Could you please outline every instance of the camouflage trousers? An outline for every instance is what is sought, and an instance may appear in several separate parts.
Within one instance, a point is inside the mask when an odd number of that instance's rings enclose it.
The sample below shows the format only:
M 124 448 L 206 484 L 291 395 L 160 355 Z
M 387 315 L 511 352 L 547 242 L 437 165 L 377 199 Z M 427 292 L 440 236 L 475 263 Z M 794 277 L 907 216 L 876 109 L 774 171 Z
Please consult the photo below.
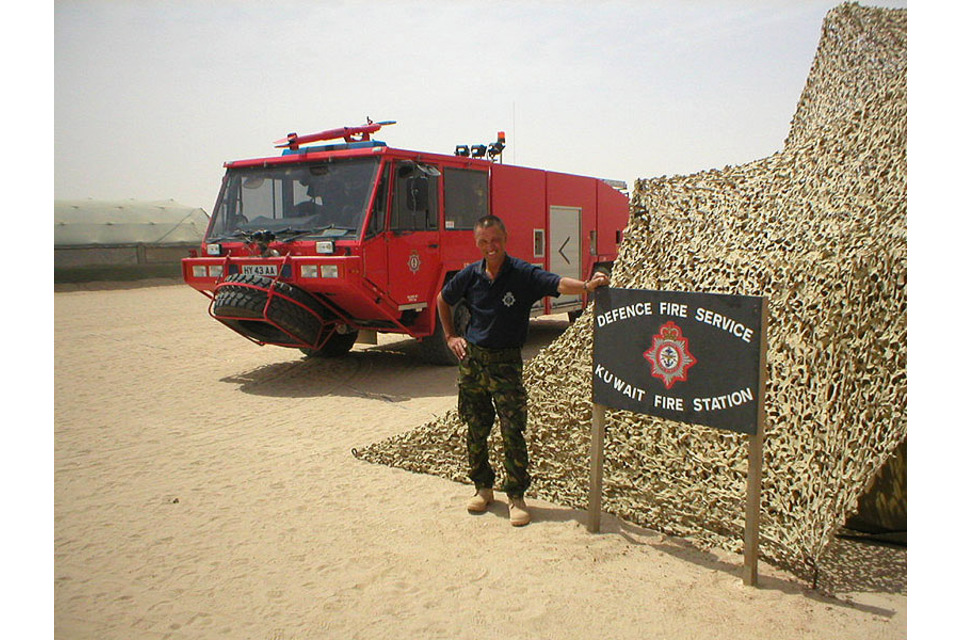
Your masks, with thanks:
M 460 362 L 458 411 L 461 419 L 468 427 L 467 440 L 469 476 L 477 488 L 493 488 L 496 475 L 489 462 L 488 439 L 497 415 L 500 420 L 500 428 L 504 446 L 504 465 L 506 476 L 502 485 L 503 491 L 512 497 L 522 496 L 530 484 L 527 449 L 524 435 L 527 419 L 527 395 L 522 383 L 522 361 L 520 349 L 493 350 L 480 347 L 468 343 L 467 356 Z

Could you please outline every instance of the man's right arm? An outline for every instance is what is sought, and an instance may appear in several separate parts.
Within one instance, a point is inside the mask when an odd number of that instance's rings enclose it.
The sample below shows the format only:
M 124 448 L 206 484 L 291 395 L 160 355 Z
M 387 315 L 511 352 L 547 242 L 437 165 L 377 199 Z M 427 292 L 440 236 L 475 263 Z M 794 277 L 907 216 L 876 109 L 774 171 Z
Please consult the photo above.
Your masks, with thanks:
M 437 298 L 437 305 L 439 318 L 442 326 L 447 346 L 457 357 L 460 361 L 464 358 L 466 353 L 466 342 L 464 338 L 456 335 L 454 329 L 452 307 L 445 301 L 441 292 Z

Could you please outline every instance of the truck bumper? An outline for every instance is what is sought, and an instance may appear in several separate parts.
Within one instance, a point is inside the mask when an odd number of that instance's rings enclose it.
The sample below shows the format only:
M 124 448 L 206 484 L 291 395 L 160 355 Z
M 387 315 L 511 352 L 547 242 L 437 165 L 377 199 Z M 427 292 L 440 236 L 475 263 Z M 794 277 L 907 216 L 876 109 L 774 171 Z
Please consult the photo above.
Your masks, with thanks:
M 402 333 L 417 337 L 425 335 L 414 324 L 406 320 L 412 310 L 397 304 L 387 294 L 363 276 L 361 258 L 356 256 L 212 257 L 203 256 L 182 259 L 182 272 L 185 283 L 212 299 L 216 294 L 217 287 L 229 276 L 237 274 L 261 275 L 288 283 L 310 293 L 336 317 L 336 321 L 356 330 L 367 329 L 393 333 Z

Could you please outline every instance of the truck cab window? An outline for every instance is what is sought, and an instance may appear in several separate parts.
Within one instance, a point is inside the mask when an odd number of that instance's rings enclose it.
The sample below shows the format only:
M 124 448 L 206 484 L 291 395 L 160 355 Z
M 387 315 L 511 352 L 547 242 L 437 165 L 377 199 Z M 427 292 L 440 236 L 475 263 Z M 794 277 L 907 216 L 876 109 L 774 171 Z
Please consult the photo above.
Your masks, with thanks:
M 411 231 L 434 230 L 438 228 L 438 172 L 435 168 L 410 162 L 403 162 L 396 165 L 394 185 L 393 212 L 391 219 L 391 229 L 395 231 Z
M 366 236 L 368 238 L 374 237 L 384 231 L 385 226 L 391 171 L 391 166 L 388 162 L 382 173 L 381 178 L 377 184 L 369 222 L 367 227 Z
M 372 198 L 380 161 L 376 158 L 344 158 L 309 164 L 279 165 L 256 165 L 228 169 L 222 189 L 222 194 L 212 214 L 211 236 L 223 240 L 238 240 L 257 230 L 271 231 L 281 237 L 357 237 Z
M 444 225 L 445 229 L 472 229 L 476 221 L 488 213 L 488 179 L 486 171 L 450 168 L 444 170 L 444 195 L 445 203 L 444 207 L 445 215 Z

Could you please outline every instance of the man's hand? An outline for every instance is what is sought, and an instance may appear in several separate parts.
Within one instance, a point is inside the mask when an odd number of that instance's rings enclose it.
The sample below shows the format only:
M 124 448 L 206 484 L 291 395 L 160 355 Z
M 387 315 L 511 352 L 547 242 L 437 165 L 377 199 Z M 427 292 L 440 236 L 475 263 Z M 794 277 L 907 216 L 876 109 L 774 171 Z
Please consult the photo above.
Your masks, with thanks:
M 446 341 L 449 349 L 457 356 L 458 360 L 463 360 L 466 354 L 466 342 L 464 338 L 459 336 L 449 336 Z
M 453 318 L 452 309 L 443 298 L 442 293 L 437 295 L 437 306 L 439 319 L 446 338 L 446 343 L 449 349 L 457 356 L 458 360 L 463 360 L 466 354 L 466 342 L 464 338 L 454 334 L 453 327 Z
M 576 278 L 562 277 L 558 286 L 558 293 L 566 295 L 581 295 L 585 292 L 589 294 L 594 292 L 598 288 L 602 286 L 608 286 L 610 281 L 608 276 L 604 273 L 598 270 L 589 280 L 582 281 Z
M 591 278 L 591 279 L 585 282 L 585 287 L 589 293 L 596 291 L 596 289 L 602 286 L 608 286 L 610 282 L 608 274 L 598 270 Z

